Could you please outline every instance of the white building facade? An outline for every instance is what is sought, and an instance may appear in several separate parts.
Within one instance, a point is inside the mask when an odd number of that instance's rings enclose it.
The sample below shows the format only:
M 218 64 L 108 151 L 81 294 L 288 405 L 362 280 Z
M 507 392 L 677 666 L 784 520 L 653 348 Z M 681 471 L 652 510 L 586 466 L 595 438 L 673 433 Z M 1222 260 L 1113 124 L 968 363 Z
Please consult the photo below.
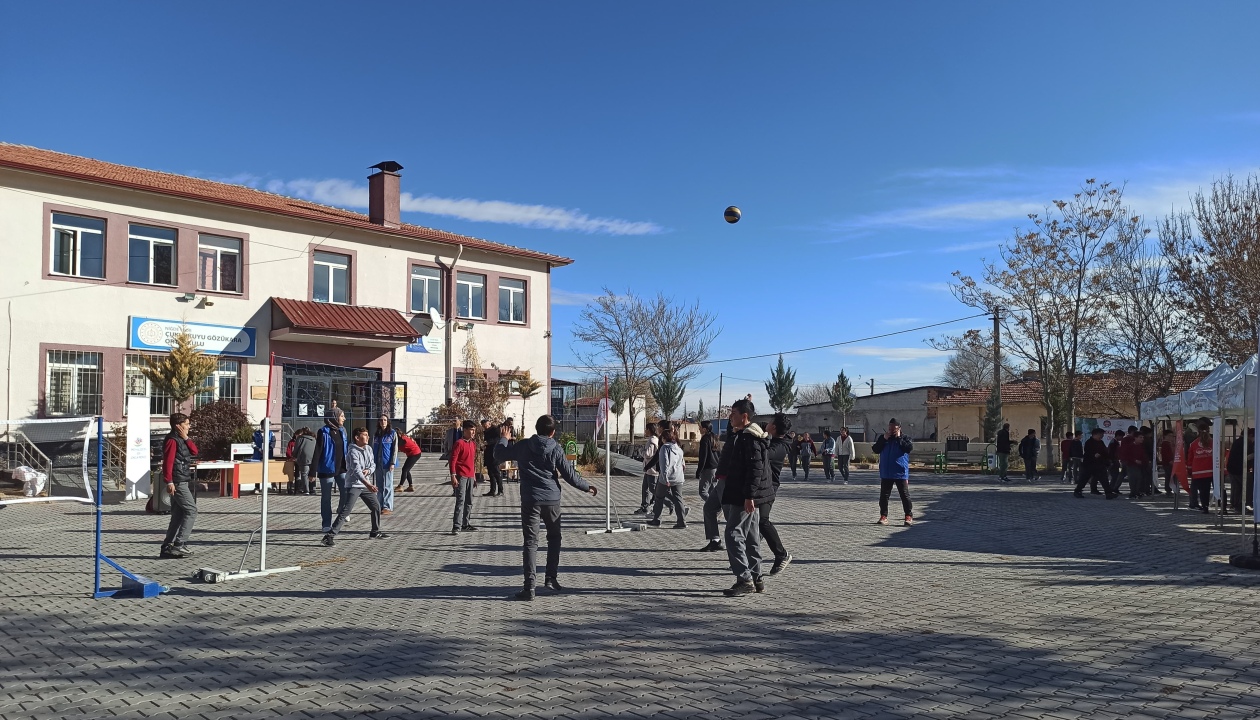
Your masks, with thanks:
M 514 395 L 507 410 L 526 429 L 548 408 L 551 345 L 550 272 L 570 259 L 400 222 L 398 163 L 381 163 L 369 180 L 371 203 L 368 215 L 227 184 L 127 167 L 23 146 L 0 144 L 0 242 L 6 250 L 4 304 L 7 332 L 0 333 L 8 368 L 4 400 L 7 419 L 99 415 L 112 422 L 123 421 L 128 396 L 149 395 L 154 423 L 175 409 L 137 371 L 143 354 L 161 354 L 172 334 L 187 326 L 205 352 L 218 356 L 218 371 L 193 404 L 232 398 L 256 421 L 266 416 L 291 428 L 318 425 L 335 400 L 355 424 L 368 424 L 381 412 L 410 427 L 423 422 L 466 382 L 463 347 L 472 338 L 491 377 L 518 369 L 545 383 L 541 392 L 525 405 Z

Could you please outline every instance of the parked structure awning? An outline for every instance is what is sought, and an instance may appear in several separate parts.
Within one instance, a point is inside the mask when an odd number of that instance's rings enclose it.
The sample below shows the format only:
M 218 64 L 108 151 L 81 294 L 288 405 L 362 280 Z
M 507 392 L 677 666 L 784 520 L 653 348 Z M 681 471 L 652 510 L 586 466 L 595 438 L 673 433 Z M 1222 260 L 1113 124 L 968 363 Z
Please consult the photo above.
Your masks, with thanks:
M 398 311 L 392 309 L 333 304 L 272 297 L 272 329 L 269 337 L 274 340 L 383 347 L 399 347 L 416 341 L 421 335 Z

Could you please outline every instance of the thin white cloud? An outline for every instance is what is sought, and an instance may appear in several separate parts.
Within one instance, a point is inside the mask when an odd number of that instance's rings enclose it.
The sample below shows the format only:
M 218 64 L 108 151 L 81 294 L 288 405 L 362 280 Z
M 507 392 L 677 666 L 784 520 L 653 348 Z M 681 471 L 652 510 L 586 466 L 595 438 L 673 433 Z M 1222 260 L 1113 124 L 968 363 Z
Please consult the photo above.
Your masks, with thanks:
M 912 325 L 922 321 L 922 318 L 910 317 L 904 318 L 886 318 L 879 321 L 886 326 L 903 326 Z
M 1025 220 L 1030 213 L 1041 213 L 1046 204 L 1023 199 L 994 199 L 988 200 L 948 203 L 895 210 L 859 217 L 846 224 L 857 228 L 884 227 L 898 227 L 925 230 L 949 229 L 978 224 L 1009 220 Z
M 595 300 L 600 295 L 594 294 L 568 291 L 553 287 L 551 290 L 551 301 L 553 305 L 579 306 L 583 306 Z
M 429 195 L 415 196 L 409 193 L 401 193 L 400 208 L 404 211 L 459 218 L 464 220 L 516 225 L 525 227 L 616 235 L 645 235 L 661 233 L 666 229 L 653 222 L 593 217 L 574 209 L 469 198 L 446 198 Z M 290 195 L 337 207 L 354 208 L 368 208 L 368 188 L 343 179 L 298 179 L 289 181 L 275 180 L 266 183 L 266 190 L 279 194 Z
M 899 251 L 893 251 L 856 256 L 851 260 L 862 260 L 879 259 L 895 257 L 906 255 L 911 253 L 913 251 L 907 250 L 901 250 Z
M 880 347 L 860 346 L 840 349 L 842 354 L 872 357 L 888 362 L 901 362 L 928 359 L 939 359 L 943 353 L 932 348 L 918 347 Z
M 978 241 L 974 242 L 957 244 L 936 248 L 933 252 L 940 253 L 950 253 L 969 252 L 977 250 L 988 249 L 999 250 L 1001 243 L 996 241 Z

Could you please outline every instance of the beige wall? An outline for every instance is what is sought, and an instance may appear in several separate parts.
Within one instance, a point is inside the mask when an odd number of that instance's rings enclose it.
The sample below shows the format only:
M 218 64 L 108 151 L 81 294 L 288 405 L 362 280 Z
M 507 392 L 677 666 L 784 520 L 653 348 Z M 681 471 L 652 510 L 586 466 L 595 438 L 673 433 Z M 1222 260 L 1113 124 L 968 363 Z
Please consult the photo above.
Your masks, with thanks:
M 937 419 L 938 425 L 938 437 L 941 441 L 955 434 L 965 435 L 972 440 L 979 441 L 982 437 L 983 417 L 985 408 L 981 406 L 968 406 L 947 405 L 938 407 Z M 1022 437 L 1028 429 L 1037 429 L 1040 436 L 1041 420 L 1045 410 L 1039 405 L 1031 404 L 1008 404 L 1003 406 L 1004 422 L 1011 423 L 1012 437 Z
M 353 251 L 352 285 L 355 304 L 408 310 L 410 287 L 410 260 L 449 262 L 457 248 L 451 246 L 88 183 L 0 169 L 0 245 L 5 249 L 5 294 L 12 325 L 0 338 L 13 370 L 3 399 L 7 418 L 35 417 L 44 380 L 40 375 L 40 342 L 68 348 L 124 349 L 128 342 L 128 316 L 137 315 L 171 320 L 256 327 L 258 338 L 257 358 L 245 360 L 242 394 L 248 399 L 251 386 L 266 386 L 271 324 L 270 296 L 309 300 L 310 250 L 314 244 L 327 251 Z M 194 228 L 248 236 L 247 296 L 213 295 L 213 307 L 200 308 L 177 300 L 183 291 L 124 283 L 127 270 L 103 283 L 44 278 L 43 267 L 49 251 L 43 220 L 49 203 L 83 214 L 112 213 L 178 228 Z M 527 369 L 545 383 L 549 377 L 549 268 L 543 262 L 468 250 L 460 260 L 459 270 L 500 273 L 527 279 L 528 327 L 475 323 L 474 331 L 484 364 L 506 369 Z M 408 381 L 410 422 L 427 416 L 444 398 L 445 354 L 423 354 L 380 348 L 396 379 Z M 524 418 L 518 397 L 509 411 L 529 428 L 550 403 L 547 386 L 530 401 Z M 122 385 L 110 386 L 108 377 L 104 397 L 106 418 L 121 417 Z M 469 332 L 454 332 L 454 365 L 461 366 L 461 353 Z M 107 244 L 126 243 L 126 227 L 107 227 Z M 258 420 L 266 410 L 263 400 L 247 400 L 247 411 Z M 487 315 L 495 316 L 497 287 L 487 287 Z M 179 257 L 180 270 L 196 267 L 190 258 Z

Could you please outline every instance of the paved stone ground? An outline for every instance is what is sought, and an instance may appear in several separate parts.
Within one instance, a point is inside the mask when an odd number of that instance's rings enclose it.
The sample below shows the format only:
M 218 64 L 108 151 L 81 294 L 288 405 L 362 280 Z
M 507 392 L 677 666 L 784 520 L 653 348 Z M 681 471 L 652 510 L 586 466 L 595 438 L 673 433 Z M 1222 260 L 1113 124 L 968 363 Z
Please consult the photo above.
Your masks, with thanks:
M 243 718 L 706 717 L 773 718 L 1253 718 L 1260 716 L 1257 575 L 1235 571 L 1218 559 L 1241 545 L 1196 512 L 1170 512 L 1168 502 L 1075 500 L 1063 485 L 998 487 L 982 478 L 916 476 L 912 486 L 920 522 L 911 528 L 874 526 L 877 483 L 870 473 L 856 473 L 852 485 L 785 484 L 774 516 L 797 561 L 761 595 L 729 600 L 718 592 L 732 581 L 721 556 L 695 552 L 703 543 L 701 528 L 586 536 L 580 531 L 602 523 L 602 501 L 568 491 L 562 578 L 577 592 L 521 604 L 505 599 L 520 586 L 516 486 L 504 498 L 478 499 L 475 536 L 446 537 L 452 500 L 430 480 L 418 492 L 401 496 L 386 541 L 368 541 L 362 513 L 335 549 L 319 548 L 315 499 L 275 497 L 269 564 L 309 564 L 298 573 L 205 586 L 187 580 L 195 567 L 235 568 L 260 501 L 201 497 L 195 562 L 154 559 L 166 520 L 124 505 L 108 509 L 106 551 L 126 566 L 172 586 L 170 593 L 152 600 L 90 600 L 92 517 L 85 507 L 12 507 L 0 513 L 0 718 Z M 637 479 L 614 479 L 616 492 L 632 510 Z

